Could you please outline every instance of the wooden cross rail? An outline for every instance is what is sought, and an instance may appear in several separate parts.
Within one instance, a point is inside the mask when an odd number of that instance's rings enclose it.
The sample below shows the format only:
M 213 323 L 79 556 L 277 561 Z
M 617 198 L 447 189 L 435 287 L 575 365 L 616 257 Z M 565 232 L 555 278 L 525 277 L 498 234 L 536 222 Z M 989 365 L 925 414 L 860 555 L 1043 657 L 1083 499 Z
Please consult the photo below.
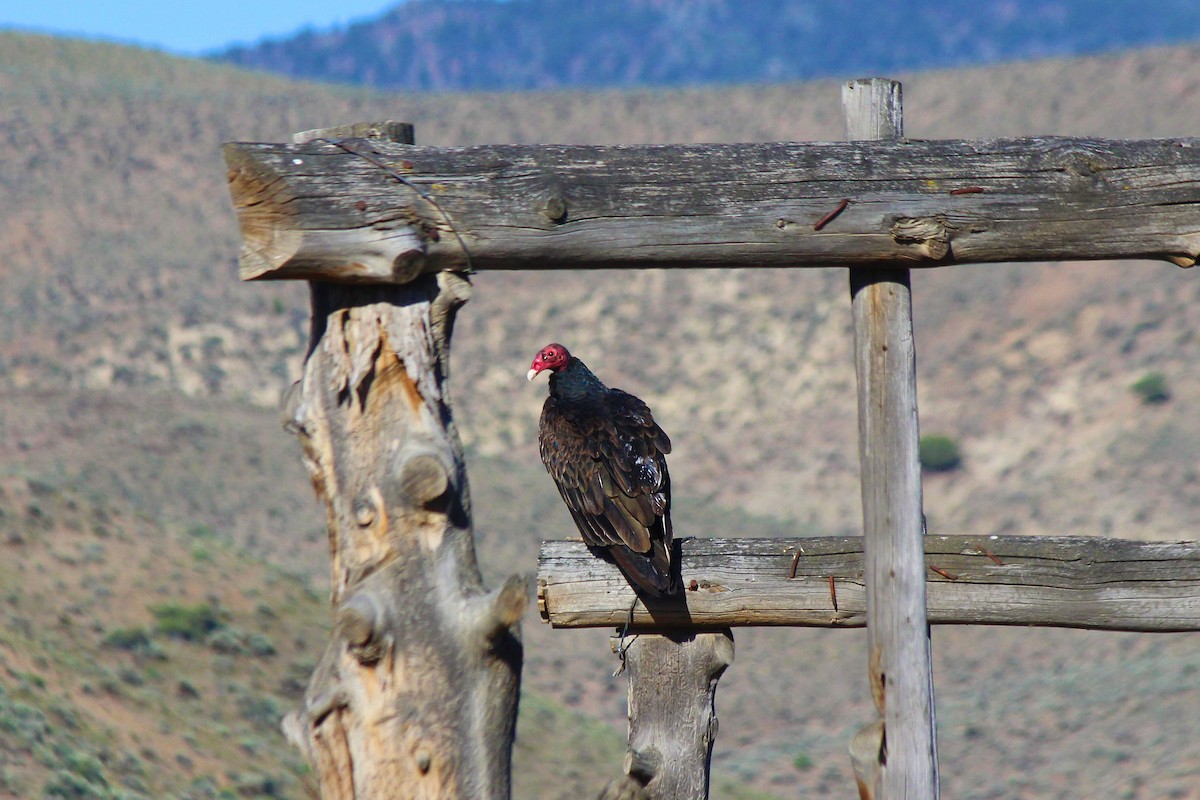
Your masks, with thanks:
M 923 538 L 927 576 L 928 620 L 934 624 L 983 624 L 1062 627 L 1122 631 L 1167 632 L 1200 631 L 1200 542 L 1147 542 L 1080 536 L 927 536 Z M 640 601 L 634 607 L 633 628 L 709 629 L 744 626 L 862 627 L 866 622 L 862 537 L 808 537 L 772 539 L 692 539 L 681 542 L 683 594 L 678 600 Z M 543 618 L 556 628 L 623 626 L 634 594 L 616 568 L 592 555 L 580 541 L 546 541 L 541 547 L 537 601 Z
M 1192 267 L 1200 253 L 1200 139 L 1123 140 L 1041 137 L 1022 139 L 624 146 L 506 145 L 444 148 L 356 138 L 316 140 L 301 144 L 233 143 L 223 147 L 231 192 L 243 239 L 240 262 L 243 279 L 302 279 L 402 283 L 423 272 L 460 269 L 776 267 L 937 266 L 955 263 L 1150 258 Z

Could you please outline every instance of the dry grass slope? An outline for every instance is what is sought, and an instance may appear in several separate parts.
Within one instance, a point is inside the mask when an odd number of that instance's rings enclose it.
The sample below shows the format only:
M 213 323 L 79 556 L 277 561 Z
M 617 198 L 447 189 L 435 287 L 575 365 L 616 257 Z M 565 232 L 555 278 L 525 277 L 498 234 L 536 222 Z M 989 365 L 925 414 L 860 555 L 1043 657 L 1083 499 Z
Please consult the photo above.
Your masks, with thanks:
M 0 479 L 1 550 L 7 563 L 21 565 L 0 575 L 0 797 L 47 797 L 134 800 L 141 798 L 310 797 L 308 771 L 278 730 L 279 718 L 297 704 L 327 637 L 327 602 L 306 575 L 283 571 L 229 543 L 209 526 L 164 527 L 116 503 L 37 479 L 10 476 Z M 517 796 L 552 799 L 588 796 L 616 774 L 625 749 L 619 732 L 583 712 L 528 690 L 524 696 L 516 754 Z M 762 796 L 727 779 L 716 787 L 719 796 L 752 800 Z M 569 738 L 573 751 L 547 765 L 545 756 Z
M 0 513 L 4 518 L 4 561 L 21 567 L 0 572 L 4 624 L 0 641 L 0 796 L 116 798 L 249 796 L 302 797 L 299 758 L 278 734 L 278 717 L 297 701 L 322 645 L 326 623 L 323 603 L 308 581 L 285 573 L 224 543 L 205 525 L 171 532 L 121 506 L 43 481 L 8 477 L 0 481 Z M 165 623 L 172 610 L 177 624 L 172 635 Z
M 801 140 L 841 138 L 835 83 L 714 90 L 402 96 L 304 85 L 132 49 L 0 33 L 0 183 L 5 209 L 0 224 L 0 457 L 5 481 L 31 479 L 120 508 L 178 538 L 197 525 L 323 579 L 321 516 L 271 408 L 298 371 L 307 335 L 303 287 L 236 284 L 237 238 L 217 150 L 223 140 L 284 140 L 293 131 L 358 120 L 406 119 L 424 143 Z M 842 271 L 481 274 L 456 336 L 454 388 L 471 459 L 483 558 L 496 573 L 531 568 L 537 539 L 569 534 L 569 523 L 537 461 L 533 431 L 543 391 L 520 379 L 532 352 L 551 338 L 566 341 L 610 382 L 646 397 L 673 437 L 682 534 L 854 533 L 859 518 L 848 304 Z M 950 533 L 1091 533 L 1151 538 L 1189 538 L 1200 522 L 1195 495 L 1200 419 L 1188 411 L 1200 385 L 1192 364 L 1200 313 L 1196 276 L 1159 263 L 963 267 L 915 275 L 923 427 L 959 441 L 964 467 L 926 482 L 931 530 Z M 949 630 L 936 634 L 944 785 L 947 797 L 1187 797 L 1200 780 L 1200 694 L 1195 689 L 1195 654 L 1187 639 L 1060 632 Z M 727 780 L 780 795 L 846 796 L 851 783 L 844 747 L 852 730 L 871 716 L 861 674 L 863 645 L 857 633 L 743 631 L 737 662 L 722 681 L 717 773 Z M 915 137 L 1068 134 L 1137 137 L 1197 131 L 1195 49 L 1176 48 L 1103 58 L 905 77 L 908 134 Z M 623 691 L 608 678 L 606 632 L 552 632 L 530 621 L 529 688 L 615 727 L 623 714 Z M 81 704 L 90 696 L 20 653 L 39 647 L 86 658 L 99 634 L 38 645 L 6 628 L 13 669 L 0 675 L 4 691 L 31 705 L 33 674 Z M 38 583 L 78 585 L 93 572 L 135 581 L 138 559 L 113 556 L 95 568 L 54 556 L 84 543 L 46 548 L 43 570 L 4 571 L 17 596 Z M 224 598 L 257 585 L 184 560 L 176 566 L 187 586 L 204 576 Z M 1150 370 L 1167 376 L 1173 399 L 1145 406 L 1129 387 Z M 225 788 L 238 760 L 197 763 Z M 116 626 L 103 608 L 85 608 L 83 626 Z M 43 546 L 38 540 L 6 553 L 7 563 Z M 233 620 L 252 631 L 254 614 Z

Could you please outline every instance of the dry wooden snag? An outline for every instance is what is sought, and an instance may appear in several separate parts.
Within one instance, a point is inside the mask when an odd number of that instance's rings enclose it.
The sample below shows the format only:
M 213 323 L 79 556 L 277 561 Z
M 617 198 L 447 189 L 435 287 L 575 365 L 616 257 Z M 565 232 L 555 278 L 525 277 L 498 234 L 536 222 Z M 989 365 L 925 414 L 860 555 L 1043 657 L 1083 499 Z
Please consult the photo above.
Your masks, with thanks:
M 629 747 L 625 761 L 626 779 L 615 786 L 624 790 L 634 786 L 632 797 L 637 797 L 636 787 L 641 786 L 649 797 L 673 800 L 705 800 L 709 797 L 711 755 L 718 729 L 715 700 L 718 681 L 734 658 L 734 640 L 730 628 L 701 631 L 680 628 L 613 637 L 612 644 L 629 676 Z
M 466 472 L 447 387 L 450 339 L 456 311 L 470 297 L 470 284 L 463 273 L 412 274 L 397 269 L 393 282 L 366 286 L 332 282 L 344 277 L 331 255 L 326 273 L 311 274 L 312 334 L 302 377 L 284 399 L 284 424 L 303 444 L 304 462 L 328 515 L 334 633 L 310 682 L 301 708 L 284 721 L 285 734 L 304 752 L 326 800 L 357 798 L 508 798 L 522 649 L 517 625 L 528 602 L 528 581 L 516 575 L 491 593 L 484 588 L 475 558 Z M 411 126 L 390 124 L 298 133 L 297 143 L 319 138 L 369 143 L 369 134 L 411 142 Z M 240 217 L 258 215 L 264 231 L 274 224 L 253 207 L 266 188 L 256 183 L 256 175 L 230 163 L 230 187 Z M 341 239 L 353 242 L 357 232 L 345 229 Z

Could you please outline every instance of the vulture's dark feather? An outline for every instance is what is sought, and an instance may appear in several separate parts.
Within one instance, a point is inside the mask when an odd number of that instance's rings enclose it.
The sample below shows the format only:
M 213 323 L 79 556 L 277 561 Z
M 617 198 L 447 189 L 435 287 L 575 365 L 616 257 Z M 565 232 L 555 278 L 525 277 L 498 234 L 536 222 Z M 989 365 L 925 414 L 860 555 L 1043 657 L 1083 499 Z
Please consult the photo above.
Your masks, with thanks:
M 571 356 L 559 345 L 551 345 L 539 354 L 539 360 L 550 348 L 559 347 L 566 361 L 554 366 L 542 366 L 536 358 L 531 375 L 550 367 L 550 395 L 543 406 L 539 435 L 540 454 L 583 538 L 593 551 L 616 562 L 637 590 L 656 597 L 673 594 L 677 589 L 671 554 L 670 479 L 665 457 L 672 450 L 669 438 L 655 422 L 647 405 L 629 393 L 607 387 L 578 359 Z

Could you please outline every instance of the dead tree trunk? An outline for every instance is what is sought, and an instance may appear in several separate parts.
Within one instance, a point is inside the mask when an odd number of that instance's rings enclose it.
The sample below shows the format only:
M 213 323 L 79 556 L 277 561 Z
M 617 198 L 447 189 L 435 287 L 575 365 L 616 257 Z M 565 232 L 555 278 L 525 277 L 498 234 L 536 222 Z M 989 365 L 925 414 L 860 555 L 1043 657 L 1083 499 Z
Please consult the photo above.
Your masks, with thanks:
M 311 763 L 325 800 L 364 798 L 460 798 L 504 800 L 510 796 L 510 765 L 522 653 L 516 626 L 528 603 L 526 582 L 515 576 L 496 592 L 485 592 L 474 555 L 467 478 L 447 390 L 450 336 L 456 311 L 470 296 L 467 278 L 445 271 L 396 286 L 312 283 L 312 334 L 303 376 L 285 399 L 284 422 L 300 439 L 309 476 L 326 505 L 332 573 L 333 636 L 309 685 L 302 708 L 285 719 L 284 730 Z M 365 135 L 357 129 L 298 134 L 301 139 Z
M 711 756 L 718 726 L 714 703 L 717 683 L 734 658 L 734 642 L 730 628 L 710 632 L 679 630 L 657 633 L 633 634 L 623 642 L 619 635 L 612 640 L 629 676 L 629 748 L 625 768 L 628 777 L 644 785 L 646 794 L 656 800 L 708 800 Z

